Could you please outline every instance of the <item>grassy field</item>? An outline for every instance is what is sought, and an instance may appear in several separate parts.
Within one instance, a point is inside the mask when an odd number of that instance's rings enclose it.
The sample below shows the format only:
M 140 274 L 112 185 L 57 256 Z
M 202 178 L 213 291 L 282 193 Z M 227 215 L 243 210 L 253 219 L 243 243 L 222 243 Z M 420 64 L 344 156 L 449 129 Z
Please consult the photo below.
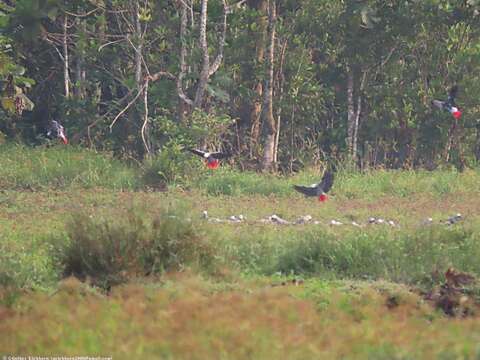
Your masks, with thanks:
M 184 359 L 305 359 L 310 358 L 381 359 L 480 358 L 480 288 L 476 280 L 457 284 L 444 273 L 450 268 L 476 276 L 480 276 L 480 171 L 470 170 L 460 173 L 451 170 L 423 171 L 374 171 L 357 174 L 339 170 L 329 201 L 323 204 L 294 192 L 291 184 L 310 184 L 320 179 L 322 169 L 313 169 L 288 177 L 240 173 L 225 166 L 212 173 L 188 157 L 183 165 L 196 175 L 169 177 L 162 161 L 130 166 L 94 152 L 71 148 L 30 148 L 8 145 L 0 147 L 0 355 L 43 356 L 112 356 L 116 359 L 147 358 Z M 291 222 L 309 214 L 313 219 L 305 224 L 279 225 L 261 221 L 274 214 Z M 460 212 L 463 218 L 451 226 L 445 220 Z M 394 227 L 386 223 L 368 223 L 371 217 L 394 221 Z M 244 215 L 244 222 L 227 222 L 230 216 Z M 162 180 L 170 179 L 168 190 Z

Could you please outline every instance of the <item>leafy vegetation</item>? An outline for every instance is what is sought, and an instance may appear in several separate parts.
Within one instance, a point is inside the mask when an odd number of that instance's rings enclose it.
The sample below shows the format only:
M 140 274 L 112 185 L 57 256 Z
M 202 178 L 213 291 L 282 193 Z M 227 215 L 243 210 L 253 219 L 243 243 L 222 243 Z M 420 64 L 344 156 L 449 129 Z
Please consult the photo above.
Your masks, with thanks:
M 51 119 L 64 123 L 72 143 L 112 152 L 118 157 L 139 159 L 160 156 L 157 163 L 161 179 L 178 182 L 178 166 L 167 159 L 177 159 L 176 146 L 196 146 L 232 152 L 237 156 L 235 164 L 240 169 L 266 169 L 264 152 L 273 144 L 275 167 L 288 174 L 319 162 L 348 160 L 359 168 L 379 167 L 401 169 L 433 168 L 451 163 L 459 169 L 475 166 L 480 156 L 479 129 L 477 122 L 479 84 L 479 2 L 444 0 L 412 1 L 305 0 L 294 2 L 261 0 L 232 4 L 203 0 L 191 7 L 185 2 L 122 0 L 104 6 L 96 3 L 18 0 L 2 3 L 0 10 L 0 78 L 2 85 L 0 119 L 0 132 L 8 139 L 35 144 Z M 459 84 L 457 104 L 464 114 L 456 123 L 449 113 L 431 107 L 432 99 L 445 100 L 449 87 Z M 273 128 L 265 116 L 264 104 L 272 104 L 271 118 L 276 118 Z M 109 15 L 121 12 L 131 15 L 120 19 Z M 270 44 L 273 29 L 276 41 Z M 276 17 L 267 17 L 275 9 Z

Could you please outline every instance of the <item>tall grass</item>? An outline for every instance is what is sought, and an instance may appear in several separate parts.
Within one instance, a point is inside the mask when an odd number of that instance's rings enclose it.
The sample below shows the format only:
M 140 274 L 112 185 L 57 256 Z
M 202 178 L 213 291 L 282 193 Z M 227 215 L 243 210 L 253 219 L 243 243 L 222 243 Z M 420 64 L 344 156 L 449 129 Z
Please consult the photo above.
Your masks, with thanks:
M 209 174 L 199 181 L 192 183 L 192 187 L 197 187 L 203 190 L 209 195 L 227 195 L 231 196 L 246 195 L 269 195 L 274 194 L 282 196 L 292 193 L 291 188 L 291 182 L 286 178 L 268 174 L 261 174 L 249 171 L 242 172 L 225 167 Z
M 54 285 L 58 281 L 60 272 L 55 262 L 51 256 L 52 252 L 52 245 L 45 236 L 35 236 L 9 231 L 5 227 L 0 235 L 0 287 L 9 287 L 27 289 L 37 289 L 46 288 Z
M 418 170 L 373 170 L 365 172 L 338 172 L 336 178 L 335 187 L 333 191 L 341 197 L 349 199 L 374 199 L 383 196 L 408 197 L 417 194 L 428 194 L 436 197 L 440 197 L 462 191 L 465 192 L 475 192 L 480 193 L 480 174 L 478 170 L 470 170 L 460 173 L 454 170 L 438 170 L 434 171 Z
M 93 151 L 71 147 L 40 147 L 32 148 L 20 145 L 6 144 L 0 146 L 0 188 L 19 189 L 66 188 L 73 186 L 86 187 L 103 187 L 115 189 L 132 189 L 137 186 L 138 178 L 135 169 L 104 154 L 99 154 Z
M 156 186 L 161 183 L 177 185 L 191 189 L 199 189 L 210 195 L 225 195 L 229 196 L 250 195 L 274 195 L 285 197 L 294 195 L 293 184 L 310 184 L 320 181 L 322 173 L 321 169 L 308 169 L 292 176 L 283 176 L 235 170 L 225 164 L 215 171 L 206 170 L 201 161 L 180 150 L 172 153 L 163 152 L 155 158 L 147 160 L 141 168 L 130 166 L 108 155 L 69 146 L 43 147 L 34 148 L 12 144 L 2 144 L 0 148 L 0 188 L 23 189 L 66 188 L 74 186 L 86 188 L 95 187 L 104 187 L 114 189 L 134 189 L 143 185 Z M 460 174 L 454 170 L 420 171 L 375 170 L 364 172 L 357 172 L 341 169 L 336 174 L 332 193 L 341 198 L 348 199 L 373 199 L 383 196 L 407 197 L 420 193 L 427 193 L 437 197 L 448 195 L 459 191 L 480 193 L 480 172 L 476 170 L 468 170 Z
M 395 282 L 429 285 L 440 280 L 441 274 L 450 266 L 480 275 L 480 265 L 478 261 L 480 254 L 480 232 L 478 228 L 434 226 L 425 229 L 395 230 L 388 228 L 335 232 L 322 228 L 313 228 L 303 231 L 268 231 L 237 234 L 235 239 L 224 240 L 223 253 L 242 272 L 270 275 L 277 273 L 286 274 L 298 274 L 306 276 L 320 276 L 344 279 L 384 279 Z
M 438 170 L 433 172 L 422 170 L 413 171 L 383 170 L 373 170 L 365 172 L 354 172 L 340 169 L 335 175 L 335 181 L 331 192 L 342 199 L 375 199 L 382 196 L 409 197 L 418 194 L 429 194 L 438 198 L 458 192 L 473 192 L 480 193 L 480 172 L 476 170 L 468 170 L 462 173 L 452 170 Z M 293 176 L 281 176 L 270 174 L 261 174 L 249 171 L 242 172 L 225 167 L 208 174 L 202 173 L 202 177 L 192 179 L 189 183 L 190 187 L 202 189 L 209 195 L 226 195 L 230 196 L 249 195 L 269 195 L 274 194 L 282 197 L 291 196 L 296 193 L 293 188 L 293 184 L 307 185 L 321 181 L 322 172 L 318 169 L 307 169 Z

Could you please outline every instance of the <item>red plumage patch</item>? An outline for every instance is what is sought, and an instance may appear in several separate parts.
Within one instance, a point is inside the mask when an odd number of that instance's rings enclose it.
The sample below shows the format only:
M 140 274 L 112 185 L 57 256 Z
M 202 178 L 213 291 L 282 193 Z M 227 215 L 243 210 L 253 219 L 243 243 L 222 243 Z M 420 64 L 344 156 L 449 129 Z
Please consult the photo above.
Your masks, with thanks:
M 322 202 L 326 201 L 328 197 L 327 196 L 326 194 L 321 194 L 318 199 L 321 203 Z
M 456 120 L 459 120 L 462 114 L 463 113 L 459 110 L 456 111 L 452 113 L 452 114 Z
M 206 163 L 208 168 L 211 169 L 216 169 L 219 165 L 219 160 L 217 159 L 216 159 L 209 161 L 207 159 Z

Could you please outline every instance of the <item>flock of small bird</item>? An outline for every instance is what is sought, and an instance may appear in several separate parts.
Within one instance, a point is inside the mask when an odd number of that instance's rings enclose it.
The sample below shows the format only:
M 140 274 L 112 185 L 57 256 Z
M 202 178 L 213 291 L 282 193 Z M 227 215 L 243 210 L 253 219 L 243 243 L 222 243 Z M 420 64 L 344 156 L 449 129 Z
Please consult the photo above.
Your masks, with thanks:
M 202 218 L 210 223 L 217 224 L 228 224 L 253 223 L 279 225 L 306 225 L 304 224 L 320 225 L 324 224 L 334 226 L 350 225 L 352 226 L 361 228 L 372 225 L 382 225 L 394 227 L 400 227 L 400 225 L 394 221 L 377 217 L 369 217 L 365 223 L 359 223 L 355 221 L 347 222 L 343 222 L 333 219 L 327 222 L 318 221 L 313 219 L 312 215 L 305 215 L 300 217 L 293 221 L 289 221 L 275 214 L 256 220 L 247 222 L 246 218 L 243 214 L 237 215 L 233 215 L 227 218 L 223 219 L 209 216 L 206 210 L 202 212 Z M 458 213 L 449 217 L 445 220 L 441 220 L 437 223 L 449 226 L 453 225 L 464 219 L 460 213 Z M 417 224 L 421 226 L 425 226 L 434 225 L 434 220 L 430 217 Z

